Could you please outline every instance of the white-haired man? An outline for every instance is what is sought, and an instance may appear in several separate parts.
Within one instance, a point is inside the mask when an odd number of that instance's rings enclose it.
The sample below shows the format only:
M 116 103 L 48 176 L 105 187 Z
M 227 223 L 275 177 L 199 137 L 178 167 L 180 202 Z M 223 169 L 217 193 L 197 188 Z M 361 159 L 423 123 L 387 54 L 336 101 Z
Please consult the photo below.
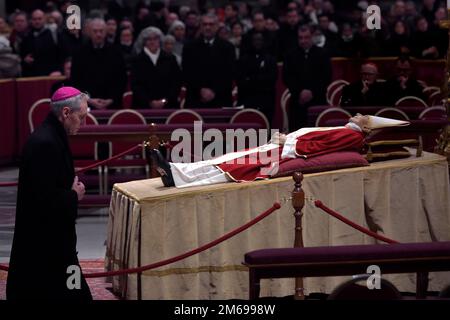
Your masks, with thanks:
M 78 202 L 82 199 L 85 193 L 85 188 L 75 175 L 73 162 L 67 136 L 76 134 L 80 127 L 84 122 L 88 111 L 87 102 L 88 97 L 73 87 L 62 87 L 53 94 L 51 103 L 52 109 L 43 123 L 32 133 L 23 149 L 20 168 L 15 227 L 7 284 L 7 298 L 12 300 L 23 299 L 62 299 L 91 300 L 92 296 L 80 269 L 76 248 L 77 239 L 75 226 L 77 215 Z

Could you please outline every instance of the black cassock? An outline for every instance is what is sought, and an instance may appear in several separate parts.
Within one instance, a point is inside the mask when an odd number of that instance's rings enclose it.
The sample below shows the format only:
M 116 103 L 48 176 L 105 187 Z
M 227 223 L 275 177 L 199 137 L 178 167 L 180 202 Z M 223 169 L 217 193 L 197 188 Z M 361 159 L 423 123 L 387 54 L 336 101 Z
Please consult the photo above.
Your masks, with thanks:
M 62 124 L 51 112 L 42 125 L 31 134 L 23 150 L 20 168 L 14 237 L 10 260 L 10 268 L 7 281 L 7 299 L 67 299 L 88 300 L 92 299 L 90 291 L 84 278 L 81 273 L 81 289 L 69 289 L 66 282 L 75 283 L 69 279 L 74 273 L 67 273 L 67 268 L 72 265 L 79 266 L 76 248 L 77 237 L 75 228 L 78 205 L 77 193 L 72 188 L 75 173 L 67 135 Z

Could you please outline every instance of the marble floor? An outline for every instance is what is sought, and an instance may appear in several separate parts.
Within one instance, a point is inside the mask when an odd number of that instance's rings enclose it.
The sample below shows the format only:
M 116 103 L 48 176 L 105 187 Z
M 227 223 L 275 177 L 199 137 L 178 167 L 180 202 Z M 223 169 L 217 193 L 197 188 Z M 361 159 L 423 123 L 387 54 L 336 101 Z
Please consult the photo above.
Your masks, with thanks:
M 78 243 L 77 247 L 79 260 L 104 258 L 106 248 L 105 246 L 108 216 L 108 208 L 93 208 L 89 209 L 81 208 L 79 211 L 79 217 L 77 221 L 77 231 Z M 17 191 L 17 187 L 2 187 L 0 190 L 0 263 L 8 263 L 10 253 L 14 229 L 14 222 Z M 18 168 L 0 168 L 0 182 L 13 181 L 17 181 L 18 172 Z

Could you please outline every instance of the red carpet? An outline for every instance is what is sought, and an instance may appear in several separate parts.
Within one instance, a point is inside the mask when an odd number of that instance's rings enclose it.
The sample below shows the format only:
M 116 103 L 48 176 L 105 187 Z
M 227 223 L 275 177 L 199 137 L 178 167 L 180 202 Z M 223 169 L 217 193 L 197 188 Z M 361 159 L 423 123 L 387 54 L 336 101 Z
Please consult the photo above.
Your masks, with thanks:
M 87 282 L 90 288 L 94 300 L 119 300 L 119 298 L 112 293 L 112 285 L 105 282 L 105 278 L 94 278 L 92 279 L 87 279 Z M 104 259 L 99 259 L 97 260 L 85 260 L 80 262 L 82 268 L 84 273 L 100 272 L 104 271 Z M 7 273 L 0 270 L 0 300 L 6 300 L 6 283 Z

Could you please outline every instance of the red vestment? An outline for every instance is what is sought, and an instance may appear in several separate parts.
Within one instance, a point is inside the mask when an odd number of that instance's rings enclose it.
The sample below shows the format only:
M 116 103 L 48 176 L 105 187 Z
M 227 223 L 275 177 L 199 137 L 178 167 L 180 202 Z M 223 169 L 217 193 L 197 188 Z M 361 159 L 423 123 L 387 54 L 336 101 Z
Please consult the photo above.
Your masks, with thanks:
M 297 138 L 295 152 L 297 157 L 311 157 L 338 151 L 351 151 L 349 150 L 359 151 L 362 147 L 364 143 L 364 133 L 346 128 L 340 128 L 323 131 L 314 131 L 303 135 Z M 261 173 L 262 168 L 269 168 L 271 164 L 266 161 L 271 157 L 266 155 L 251 154 L 253 155 L 238 158 L 226 163 L 222 163 L 217 165 L 220 170 L 224 172 L 232 179 L 237 182 L 252 181 L 269 177 L 269 175 Z M 277 162 L 282 163 L 291 159 L 281 159 L 282 147 L 269 151 L 278 153 Z

